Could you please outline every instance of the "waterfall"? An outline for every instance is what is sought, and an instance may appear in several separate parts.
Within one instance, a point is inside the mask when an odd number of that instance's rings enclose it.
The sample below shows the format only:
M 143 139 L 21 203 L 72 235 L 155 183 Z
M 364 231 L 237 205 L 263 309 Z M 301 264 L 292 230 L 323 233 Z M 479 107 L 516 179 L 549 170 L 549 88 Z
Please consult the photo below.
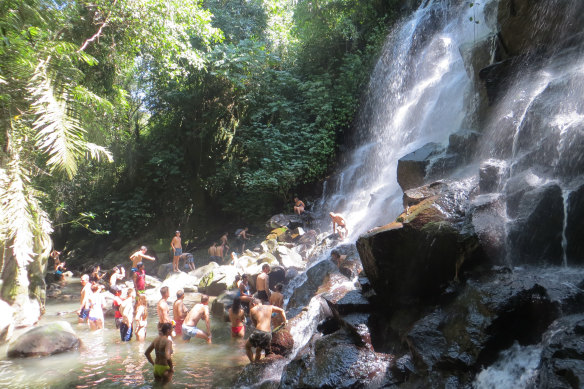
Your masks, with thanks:
M 464 2 L 455 5 L 448 1 L 427 1 L 410 17 L 398 24 L 388 38 L 373 72 L 368 86 L 366 100 L 357 118 L 353 150 L 345 157 L 346 165 L 331 179 L 337 183 L 336 190 L 331 192 L 323 203 L 324 210 L 342 213 L 349 224 L 350 240 L 374 226 L 385 224 L 393 220 L 402 211 L 401 190 L 396 181 L 397 162 L 399 158 L 428 142 L 444 142 L 452 132 L 460 129 L 464 119 L 465 96 L 471 93 L 471 82 L 466 72 L 459 50 L 460 45 L 473 42 L 490 33 L 483 15 L 484 4 L 477 4 L 473 8 Z

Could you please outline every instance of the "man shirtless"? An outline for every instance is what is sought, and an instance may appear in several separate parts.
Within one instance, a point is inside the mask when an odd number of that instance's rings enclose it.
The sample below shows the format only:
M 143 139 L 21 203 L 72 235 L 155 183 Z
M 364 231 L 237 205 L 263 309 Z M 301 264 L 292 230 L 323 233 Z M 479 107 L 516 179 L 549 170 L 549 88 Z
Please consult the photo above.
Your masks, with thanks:
M 155 258 L 148 255 L 146 255 L 147 250 L 147 246 L 142 246 L 140 250 L 137 251 L 129 257 L 132 262 L 132 267 L 131 271 L 134 272 L 137 270 L 137 264 L 144 261 L 143 260 L 143 259 L 147 259 L 153 261 L 155 260 Z
M 273 312 L 282 316 L 284 323 L 288 323 L 286 317 L 284 310 L 278 307 L 270 305 L 263 305 L 261 301 L 257 298 L 252 300 L 251 305 L 250 316 L 255 326 L 255 329 L 250 336 L 245 345 L 247 355 L 251 363 L 254 361 L 253 356 L 252 347 L 256 347 L 255 361 L 259 361 L 261 357 L 261 352 L 263 348 L 267 357 L 271 352 L 271 341 L 272 337 L 271 326 L 271 317 Z
M 175 329 L 176 335 L 182 335 L 182 325 L 187 314 L 188 314 L 188 310 L 184 304 L 184 296 L 185 298 L 184 291 L 180 288 L 177 292 L 177 298 L 173 305 L 173 319 L 175 322 Z
M 330 212 L 329 215 L 331 217 L 333 225 L 333 234 L 338 233 L 340 240 L 342 240 L 347 237 L 348 233 L 348 230 L 346 222 L 342 215 L 334 213 L 335 212 Z
M 172 341 L 169 339 L 172 331 L 172 325 L 169 323 L 164 323 L 161 328 L 159 336 L 151 343 L 144 353 L 149 362 L 154 366 L 154 379 L 156 382 L 167 383 L 171 380 L 174 371 L 173 367 L 173 363 L 171 358 L 172 354 Z M 155 360 L 152 360 L 151 354 L 154 349 L 155 353 Z
M 80 281 L 82 286 L 82 289 L 80 295 L 80 307 L 78 311 L 77 310 L 78 316 L 78 323 L 88 323 L 89 313 L 90 309 L 89 304 L 89 299 L 91 292 L 92 294 L 91 287 L 91 283 L 89 283 L 89 277 L 87 274 L 83 274 Z
M 257 297 L 263 301 L 267 303 L 269 300 L 270 295 L 269 282 L 269 278 L 268 273 L 270 272 L 270 268 L 269 264 L 265 263 L 262 266 L 262 272 L 257 276 L 256 283 Z
M 181 256 L 182 252 L 181 233 L 181 232 L 177 230 L 171 242 L 171 247 L 173 251 L 173 272 L 179 272 L 179 267 L 178 264 L 180 255 Z
M 233 303 L 228 312 L 229 318 L 231 322 L 231 338 L 243 338 L 245 333 L 245 328 L 244 324 L 245 320 L 245 313 L 241 306 L 241 297 L 234 297 Z
M 157 304 L 157 311 L 159 319 L 158 327 L 159 333 L 163 324 L 167 323 L 171 324 L 171 319 L 169 313 L 169 307 L 167 301 L 170 294 L 168 286 L 163 286 L 160 290 L 161 298 Z
M 271 305 L 276 307 L 283 308 L 283 303 L 284 301 L 282 291 L 284 286 L 279 282 L 275 287 L 275 291 L 271 295 L 269 301 Z M 272 324 L 274 328 L 277 327 L 283 323 L 279 315 L 272 314 Z
M 205 339 L 210 345 L 211 341 L 210 318 L 208 304 L 209 297 L 203 294 L 201 297 L 201 303 L 195 305 L 189 312 L 186 317 L 182 326 L 183 340 L 188 341 L 193 337 Z M 196 327 L 201 318 L 205 319 L 207 332 L 202 331 Z
M 229 247 L 228 243 L 227 239 L 228 241 L 227 235 L 228 237 L 228 232 L 225 232 L 220 238 L 220 247 L 222 248 L 223 256 L 227 253 L 228 253 L 230 247 Z

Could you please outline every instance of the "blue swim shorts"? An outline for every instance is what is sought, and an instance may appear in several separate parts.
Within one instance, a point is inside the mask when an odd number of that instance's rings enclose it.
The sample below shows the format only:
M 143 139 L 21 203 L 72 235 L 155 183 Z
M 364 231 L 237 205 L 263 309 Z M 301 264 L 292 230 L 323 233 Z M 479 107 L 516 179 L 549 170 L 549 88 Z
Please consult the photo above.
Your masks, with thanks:
M 182 249 L 180 248 L 175 248 L 174 251 L 174 256 L 178 256 L 182 255 Z
M 189 340 L 193 337 L 194 337 L 199 333 L 204 333 L 196 327 L 188 326 L 183 324 L 182 327 L 183 336 L 183 340 Z
M 87 319 L 89 315 L 90 310 L 89 308 L 85 308 L 81 310 L 79 314 L 78 313 L 79 318 L 83 319 Z

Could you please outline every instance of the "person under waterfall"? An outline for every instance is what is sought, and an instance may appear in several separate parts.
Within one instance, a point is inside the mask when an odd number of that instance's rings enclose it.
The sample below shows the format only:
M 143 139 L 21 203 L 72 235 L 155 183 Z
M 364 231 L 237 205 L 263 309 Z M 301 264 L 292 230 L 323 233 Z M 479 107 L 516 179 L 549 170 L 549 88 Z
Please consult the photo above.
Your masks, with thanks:
M 338 234 L 340 240 L 344 240 L 348 235 L 348 229 L 347 224 L 344 218 L 341 214 L 330 212 L 329 215 L 331 217 L 333 225 L 333 234 Z
M 298 215 L 300 215 L 304 212 L 305 208 L 305 204 L 297 197 L 294 197 L 294 213 Z
M 272 338 L 271 325 L 272 312 L 281 315 L 284 323 L 287 323 L 285 312 L 283 309 L 272 305 L 263 305 L 260 299 L 254 298 L 251 302 L 250 316 L 255 328 L 245 344 L 246 354 L 250 361 L 250 362 L 254 362 L 254 355 L 252 351 L 252 347 L 256 348 L 255 353 L 255 362 L 260 361 L 262 350 L 264 350 L 266 356 L 271 354 L 271 342 Z

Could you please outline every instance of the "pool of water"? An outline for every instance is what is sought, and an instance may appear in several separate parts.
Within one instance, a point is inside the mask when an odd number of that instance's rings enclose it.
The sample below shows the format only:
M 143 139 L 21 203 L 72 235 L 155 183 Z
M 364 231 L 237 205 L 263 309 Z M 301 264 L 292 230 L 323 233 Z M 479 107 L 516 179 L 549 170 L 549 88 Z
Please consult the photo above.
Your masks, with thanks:
M 149 307 L 148 327 L 146 340 L 140 343 L 133 338 L 131 342 L 121 342 L 119 332 L 115 327 L 113 318 L 106 318 L 104 330 L 91 332 L 86 325 L 78 325 L 75 311 L 78 307 L 79 283 L 74 280 L 63 289 L 63 294 L 70 294 L 75 297 L 69 301 L 57 299 L 47 301 L 47 311 L 41 320 L 40 324 L 63 320 L 69 322 L 83 343 L 83 347 L 78 351 L 40 358 L 20 359 L 6 359 L 7 344 L 0 347 L 0 387 L 21 388 L 37 388 L 41 387 L 60 388 L 118 387 L 125 386 L 144 388 L 153 387 L 152 367 L 145 358 L 144 351 L 157 335 L 156 326 L 158 320 L 155 307 Z M 192 387 L 203 388 L 230 387 L 239 373 L 248 362 L 242 343 L 231 342 L 229 323 L 224 323 L 212 318 L 211 323 L 214 344 L 208 345 L 201 339 L 193 339 L 188 343 L 176 338 L 173 359 L 175 370 L 172 382 L 168 387 Z M 197 296 L 190 295 L 186 303 L 189 309 L 193 306 Z M 198 327 L 204 330 L 205 326 L 204 322 L 200 322 Z

